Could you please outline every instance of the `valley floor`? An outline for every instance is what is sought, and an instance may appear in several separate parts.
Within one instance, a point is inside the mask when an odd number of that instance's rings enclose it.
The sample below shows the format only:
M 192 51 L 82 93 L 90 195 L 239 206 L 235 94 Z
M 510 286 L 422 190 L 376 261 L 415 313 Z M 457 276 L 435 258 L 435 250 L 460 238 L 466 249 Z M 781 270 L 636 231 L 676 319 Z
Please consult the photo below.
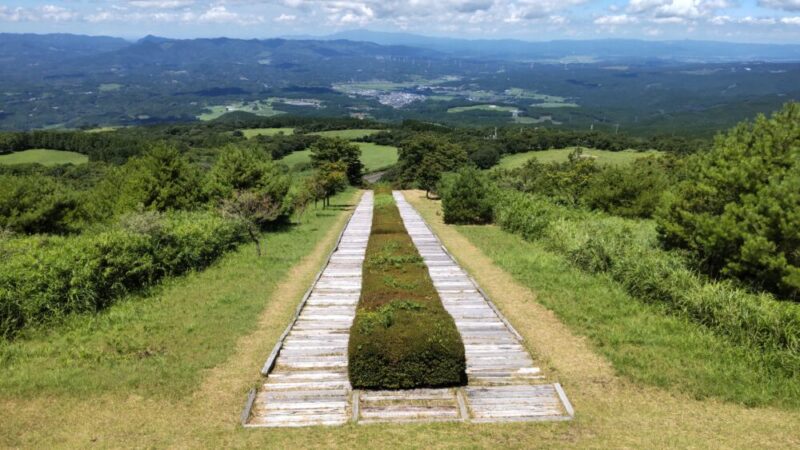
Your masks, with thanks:
M 183 313 L 193 318 L 176 329 L 172 340 L 191 342 L 199 362 L 186 370 L 184 386 L 171 391 L 170 365 L 155 366 L 150 376 L 135 377 L 129 373 L 116 387 L 111 380 L 93 389 L 80 389 L 76 374 L 94 375 L 74 362 L 92 341 L 73 331 L 81 327 L 90 329 L 97 324 L 79 322 L 65 334 L 76 337 L 55 350 L 34 343 L 4 350 L 0 368 L 0 428 L 0 445 L 11 447 L 86 447 L 92 445 L 108 447 L 267 447 L 320 448 L 324 447 L 407 448 L 481 447 L 501 448 L 563 447 L 602 448 L 612 447 L 789 448 L 800 446 L 800 411 L 773 407 L 751 408 L 700 396 L 678 388 L 653 387 L 618 373 L 608 355 L 584 332 L 569 326 L 545 306 L 565 302 L 575 293 L 552 287 L 558 284 L 570 286 L 576 274 L 558 267 L 541 276 L 541 284 L 528 283 L 500 268 L 508 262 L 490 250 L 502 240 L 517 239 L 493 227 L 453 227 L 442 224 L 439 203 L 426 200 L 423 192 L 409 191 L 405 197 L 418 210 L 463 267 L 472 274 L 524 338 L 527 348 L 568 391 L 576 413 L 574 421 L 557 423 L 469 424 L 458 423 L 353 425 L 296 429 L 243 429 L 238 421 L 248 390 L 260 381 L 259 368 L 294 313 L 295 307 L 329 253 L 349 214 L 344 209 L 332 209 L 329 216 L 307 218 L 301 235 L 267 236 L 264 244 L 280 248 L 281 240 L 306 239 L 287 270 L 276 269 L 275 263 L 238 264 L 252 248 L 247 246 L 202 273 L 192 274 L 164 287 L 158 298 L 147 299 L 148 308 L 167 309 L 170 301 L 187 305 Z M 213 330 L 220 320 L 213 314 L 192 314 L 192 301 L 237 306 L 244 323 L 220 338 Z M 134 357 L 118 363 L 130 369 L 117 369 L 107 362 L 103 374 L 135 372 L 137 362 Z M 24 387 L 19 365 L 59 374 L 59 379 L 28 372 L 29 387 Z M 148 324 L 115 323 L 121 329 L 140 327 L 142 336 L 151 333 Z M 356 197 L 337 199 L 351 209 Z M 168 338 L 164 338 L 163 349 L 151 349 L 157 353 L 171 349 Z M 526 249 L 522 240 L 509 243 Z M 215 358 L 202 358 L 208 350 Z M 169 375 L 159 378 L 158 369 Z

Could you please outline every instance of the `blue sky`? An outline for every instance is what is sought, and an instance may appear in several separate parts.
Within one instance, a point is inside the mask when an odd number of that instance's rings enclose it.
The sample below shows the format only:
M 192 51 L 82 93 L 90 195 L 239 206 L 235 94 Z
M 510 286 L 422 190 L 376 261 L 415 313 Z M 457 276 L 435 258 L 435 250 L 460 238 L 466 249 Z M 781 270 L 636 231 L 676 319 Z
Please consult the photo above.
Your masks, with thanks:
M 379 31 L 405 31 L 419 34 L 473 38 L 515 38 L 532 40 L 614 38 L 671 39 L 707 39 L 746 42 L 800 43 L 800 0 L 432 0 L 24 0 L 0 0 L 0 32 L 65 32 L 138 38 L 148 34 L 172 37 L 200 37 L 223 36 L 249 38 L 262 38 L 293 34 L 318 35 L 349 29 L 364 28 Z

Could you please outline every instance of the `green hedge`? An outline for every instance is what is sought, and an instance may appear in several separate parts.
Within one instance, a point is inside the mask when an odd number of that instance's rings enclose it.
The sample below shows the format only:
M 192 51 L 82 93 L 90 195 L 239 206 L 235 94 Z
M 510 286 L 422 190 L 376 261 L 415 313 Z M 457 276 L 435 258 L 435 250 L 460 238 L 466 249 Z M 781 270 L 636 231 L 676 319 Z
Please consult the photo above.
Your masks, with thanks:
M 363 272 L 362 292 L 349 340 L 349 377 L 353 388 L 376 389 L 401 389 L 452 386 L 466 383 L 466 364 L 464 347 L 454 321 L 444 308 L 435 289 L 423 261 L 406 231 L 392 197 L 387 194 L 376 195 L 372 231 L 369 240 Z
M 26 237 L 13 237 L 0 243 L 0 335 L 10 337 L 27 326 L 60 317 L 70 313 L 102 310 L 123 295 L 151 284 L 164 277 L 207 266 L 222 254 L 244 240 L 243 225 L 237 222 L 224 219 L 213 213 L 193 212 L 176 212 L 167 214 L 149 213 L 127 216 L 118 224 L 104 231 L 71 237 L 34 236 Z
M 513 191 L 503 191 L 495 205 L 495 219 L 502 228 L 531 240 L 540 240 L 550 249 L 566 256 L 576 265 L 586 271 L 607 274 L 620 283 L 635 297 L 665 307 L 671 312 L 685 316 L 737 342 L 753 345 L 765 351 L 764 357 L 772 364 L 790 370 L 800 370 L 800 305 L 775 300 L 771 295 L 753 293 L 737 287 L 732 282 L 709 280 L 689 269 L 681 255 L 658 248 L 654 226 L 651 222 L 630 220 L 556 206 L 545 199 Z

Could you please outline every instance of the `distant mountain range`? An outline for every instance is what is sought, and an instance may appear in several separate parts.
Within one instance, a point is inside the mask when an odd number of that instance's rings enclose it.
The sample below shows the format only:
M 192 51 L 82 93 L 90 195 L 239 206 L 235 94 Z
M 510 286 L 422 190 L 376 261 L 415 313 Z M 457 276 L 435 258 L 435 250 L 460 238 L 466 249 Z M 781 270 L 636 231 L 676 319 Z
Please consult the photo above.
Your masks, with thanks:
M 370 117 L 381 120 L 413 119 L 433 122 L 482 125 L 515 123 L 531 125 L 548 124 L 571 127 L 618 126 L 652 132 L 691 127 L 702 133 L 728 126 L 755 113 L 772 111 L 789 100 L 800 99 L 800 45 L 739 44 L 701 41 L 657 41 L 611 40 L 531 42 L 511 40 L 465 40 L 356 30 L 319 38 L 232 39 L 228 38 L 177 39 L 149 36 L 133 41 L 116 38 L 57 34 L 0 34 L 0 129 L 73 128 L 86 126 L 181 122 L 212 118 L 227 111 L 243 110 L 264 116 L 278 114 Z
M 560 40 L 536 42 L 508 39 L 462 39 L 433 37 L 404 33 L 391 33 L 366 30 L 349 30 L 322 37 L 305 36 L 301 37 L 307 39 L 364 41 L 384 45 L 398 45 L 430 49 L 454 56 L 506 60 L 552 61 L 565 59 L 603 61 L 636 61 L 659 60 L 681 62 L 783 61 L 800 61 L 800 45 L 757 44 L 691 40 L 675 41 L 651 41 L 627 39 Z

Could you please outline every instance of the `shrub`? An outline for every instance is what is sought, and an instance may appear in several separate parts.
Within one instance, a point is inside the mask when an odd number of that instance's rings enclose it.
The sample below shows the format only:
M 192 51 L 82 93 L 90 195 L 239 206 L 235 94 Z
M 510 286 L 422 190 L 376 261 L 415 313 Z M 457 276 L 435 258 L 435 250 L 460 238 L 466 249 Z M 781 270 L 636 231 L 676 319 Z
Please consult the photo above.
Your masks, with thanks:
M 678 254 L 660 249 L 651 224 L 570 209 L 554 205 L 545 199 L 513 191 L 502 191 L 495 207 L 496 222 L 503 228 L 530 240 L 539 240 L 550 249 L 567 257 L 578 267 L 589 272 L 607 274 L 622 285 L 631 295 L 644 301 L 661 305 L 672 313 L 686 317 L 736 342 L 754 346 L 766 352 L 763 356 L 773 365 L 789 371 L 800 371 L 800 305 L 777 301 L 768 294 L 755 294 L 736 287 L 729 282 L 708 281 L 688 268 L 684 258 Z
M 121 193 L 117 199 L 116 212 L 121 213 L 141 207 L 147 210 L 161 211 L 189 209 L 197 205 L 202 201 L 200 177 L 200 172 L 185 159 L 176 148 L 163 144 L 158 144 L 149 149 L 145 154 L 126 163 L 121 174 L 125 174 L 121 182 Z M 109 180 L 113 183 L 119 184 L 121 180 Z M 119 175 L 119 170 L 112 173 Z
M 443 187 L 439 189 L 442 194 L 442 204 L 445 223 L 470 224 L 480 224 L 492 222 L 492 203 L 490 195 L 488 182 L 479 170 L 472 168 L 462 168 L 452 179 L 443 183 Z
M 800 103 L 790 103 L 769 119 L 759 116 L 753 124 L 743 123 L 716 139 L 713 147 L 709 152 L 697 155 L 686 165 L 686 178 L 669 197 L 669 203 L 657 216 L 662 242 L 669 248 L 685 249 L 700 270 L 713 276 L 733 277 L 759 289 L 764 289 L 789 299 L 800 299 Z
M 0 253 L 5 256 L 0 262 L 0 335 L 10 337 L 25 327 L 73 313 L 98 311 L 108 306 L 121 296 L 152 284 L 164 277 L 204 267 L 244 240 L 244 230 L 239 222 L 226 220 L 215 214 L 205 213 L 173 212 L 166 214 L 152 213 L 141 215 L 127 215 L 116 225 L 102 232 L 71 237 L 14 237 L 0 244 Z
M 5 228 L 22 233 L 63 233 L 76 230 L 76 216 L 79 215 L 77 196 L 73 191 L 49 177 L 41 176 L 10 176 L 2 175 L 0 181 L 0 228 Z
M 379 389 L 406 389 L 424 387 L 440 387 L 466 383 L 466 363 L 464 346 L 454 322 L 442 305 L 422 259 L 406 231 L 390 194 L 377 194 L 375 200 L 372 231 L 369 240 L 363 271 L 362 291 L 355 320 L 351 328 L 348 354 L 349 362 L 348 367 L 350 382 L 354 388 Z
M 584 192 L 582 202 L 591 208 L 604 211 L 614 215 L 625 217 L 649 218 L 653 215 L 661 200 L 663 192 L 667 189 L 670 181 L 666 171 L 657 157 L 639 158 L 627 166 L 609 166 L 602 169 L 590 180 L 587 188 Z

